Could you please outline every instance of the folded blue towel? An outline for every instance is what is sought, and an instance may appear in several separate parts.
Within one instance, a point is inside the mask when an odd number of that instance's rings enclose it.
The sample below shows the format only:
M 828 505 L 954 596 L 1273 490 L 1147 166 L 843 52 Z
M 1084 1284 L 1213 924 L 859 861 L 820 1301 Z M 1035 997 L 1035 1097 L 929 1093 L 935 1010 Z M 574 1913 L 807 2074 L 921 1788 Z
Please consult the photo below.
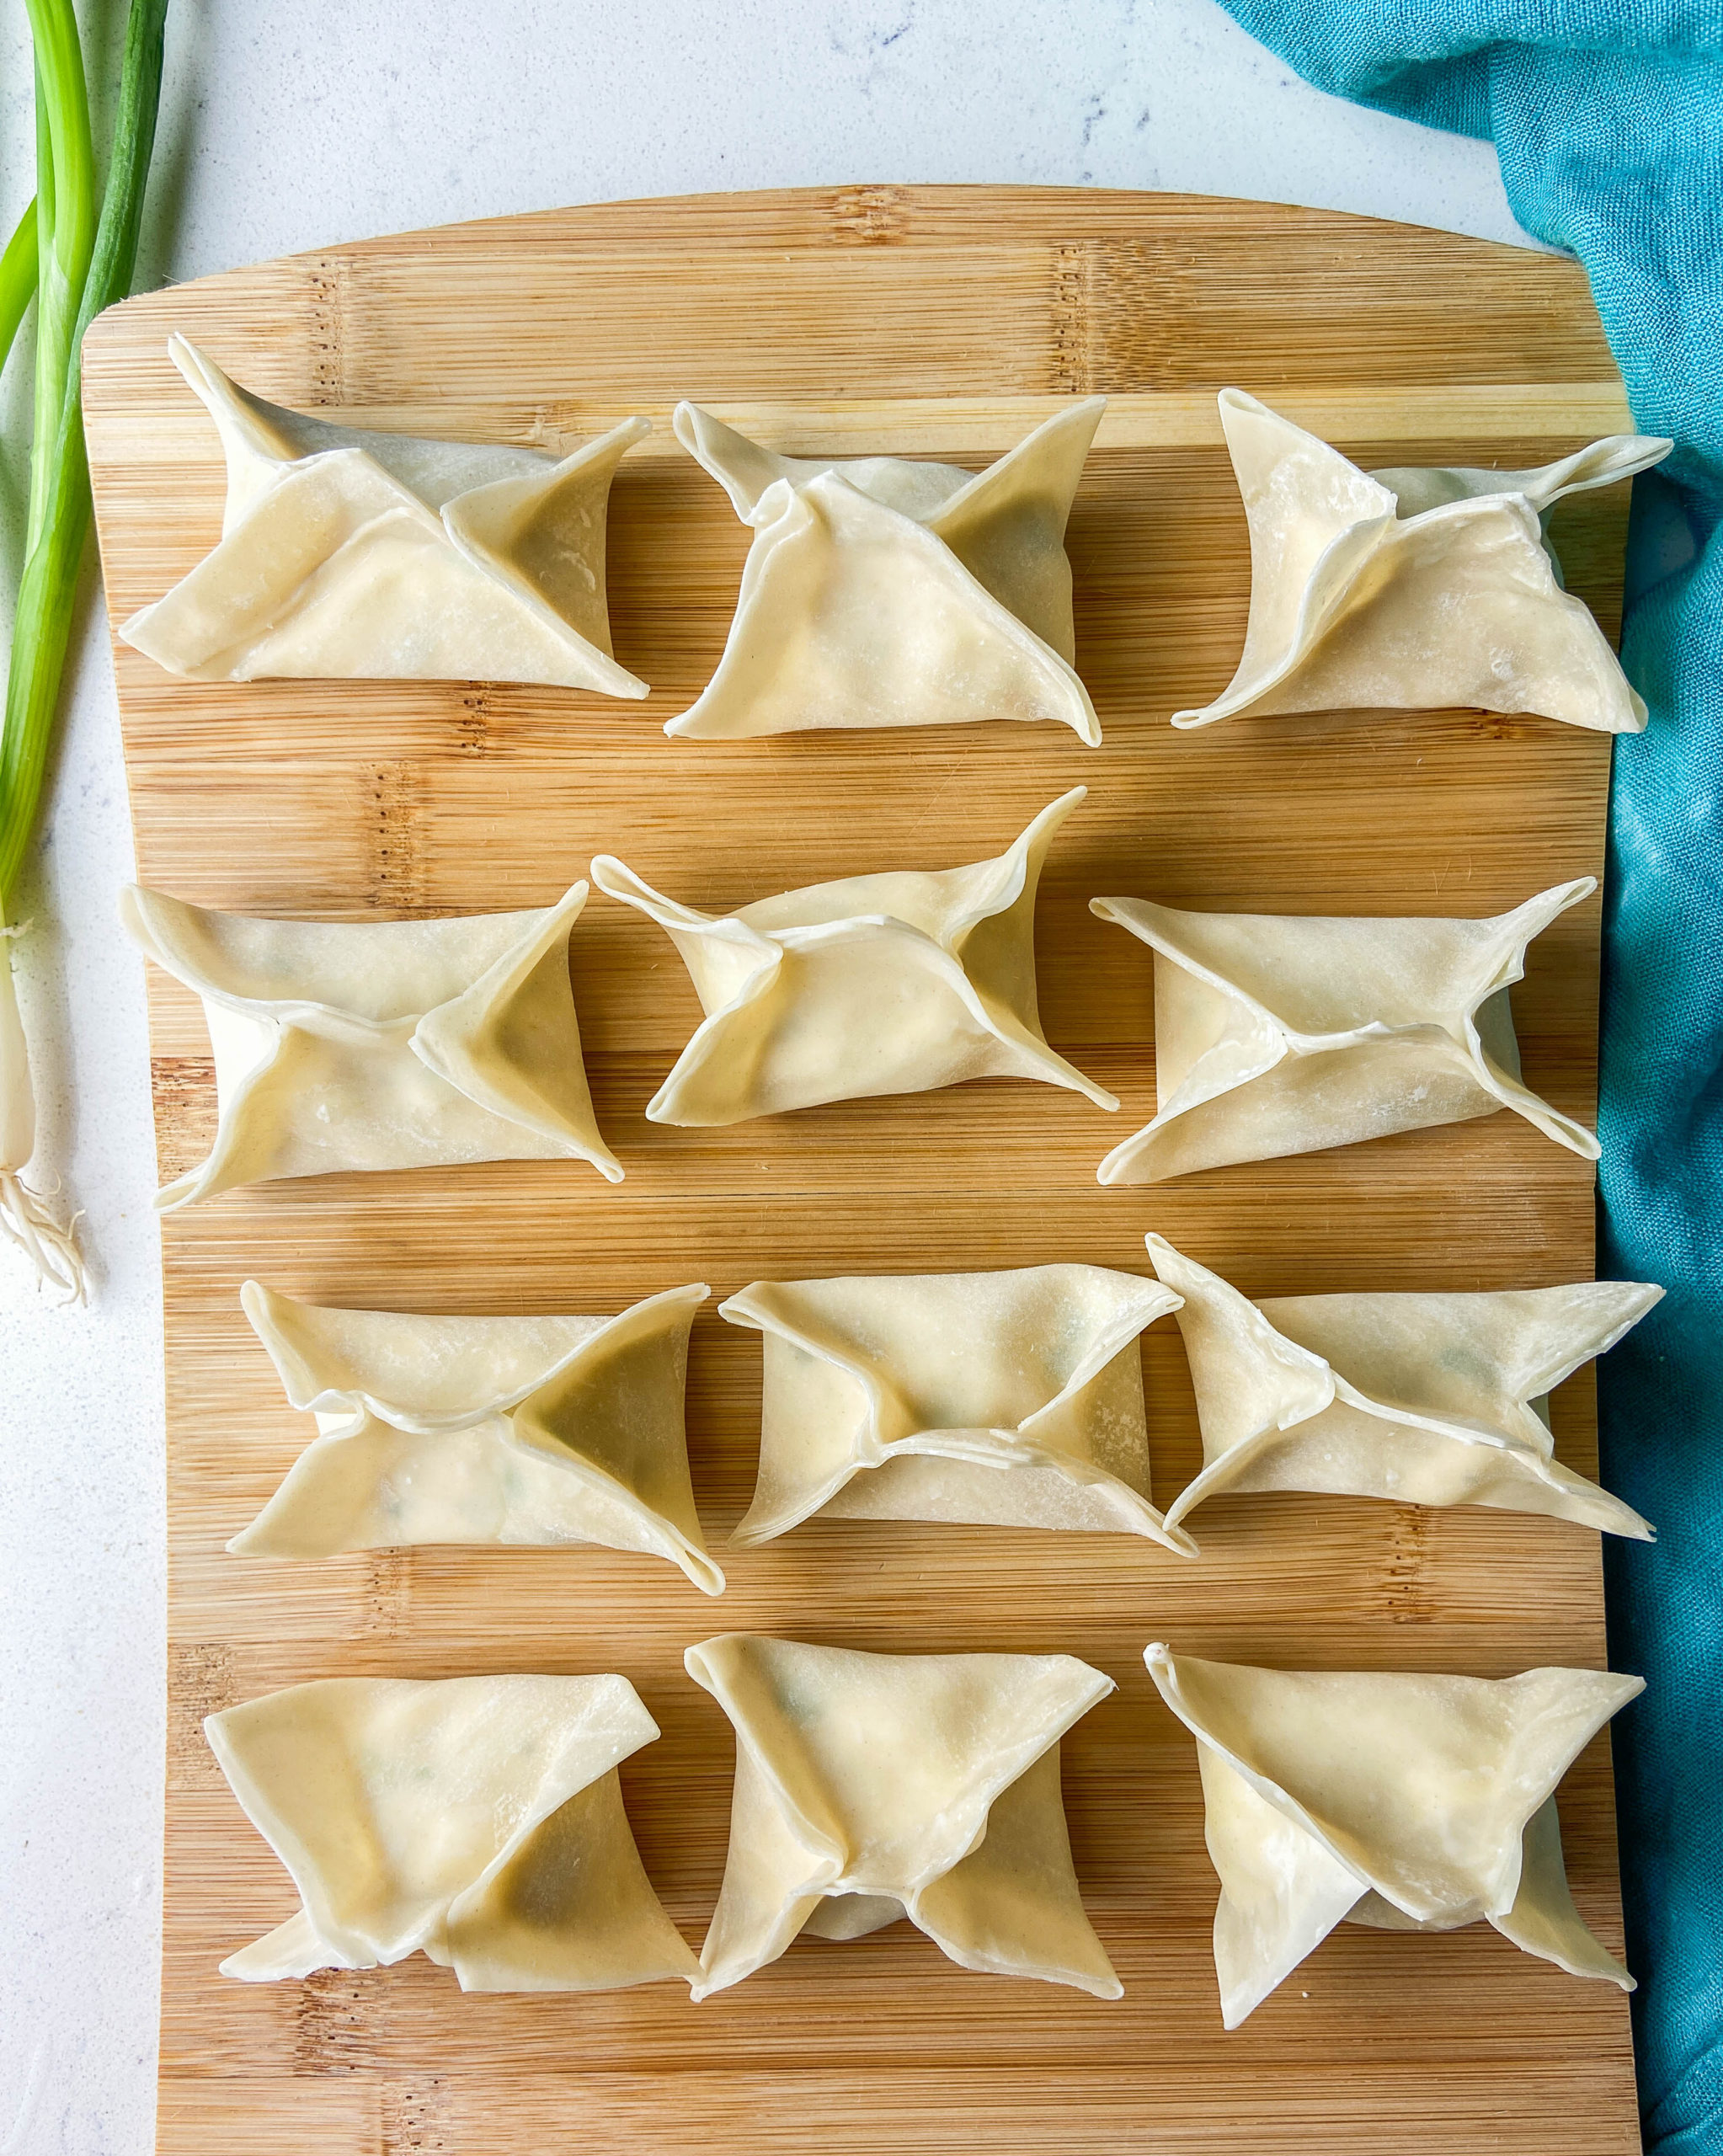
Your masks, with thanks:
M 1609 1541 L 1606 1556 L 1612 1661 L 1648 1678 L 1648 1691 L 1617 1723 L 1615 1753 L 1630 1961 L 1642 1982 L 1635 2002 L 1640 2100 L 1647 2148 L 1660 2156 L 1723 2150 L 1723 0 L 1223 0 L 1236 19 L 1318 87 L 1430 125 L 1495 141 L 1511 205 L 1525 229 L 1582 260 L 1640 430 L 1676 439 L 1669 462 L 1635 483 L 1622 658 L 1651 713 L 1646 733 L 1615 742 L 1605 900 L 1599 1179 L 1601 1274 L 1662 1283 L 1669 1294 L 1601 1367 L 1603 1480 L 1659 1527 L 1656 1545 Z

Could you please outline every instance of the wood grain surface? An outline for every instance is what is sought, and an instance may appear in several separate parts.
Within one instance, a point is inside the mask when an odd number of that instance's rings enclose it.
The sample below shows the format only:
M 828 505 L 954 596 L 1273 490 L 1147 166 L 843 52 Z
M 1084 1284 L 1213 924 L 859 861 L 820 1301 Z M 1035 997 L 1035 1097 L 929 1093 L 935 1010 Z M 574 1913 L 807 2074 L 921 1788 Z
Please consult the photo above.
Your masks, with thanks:
M 1626 2002 L 1519 1953 L 1484 1925 L 1427 1939 L 1342 1928 L 1240 2032 L 1220 2030 L 1196 1757 L 1141 1667 L 1144 1642 L 1286 1666 L 1508 1672 L 1604 1661 L 1597 1538 L 1554 1520 L 1289 1496 L 1211 1502 L 1195 1565 L 1136 1540 L 831 1522 L 743 1555 L 722 1549 L 752 1486 L 760 1348 L 704 1311 L 695 1329 L 688 1417 L 696 1492 L 731 1589 L 708 1603 L 666 1565 L 605 1552 L 421 1549 L 294 1564 L 223 1554 L 307 1440 L 236 1300 L 248 1273 L 298 1296 L 401 1310 L 607 1312 L 675 1283 L 1085 1260 L 1141 1270 L 1151 1226 L 1251 1293 L 1542 1285 L 1592 1273 L 1592 1171 L 1512 1116 L 1127 1193 L 1097 1187 L 1095 1165 L 1154 1105 L 1150 956 L 1086 911 L 1096 892 L 1255 910 L 1483 915 L 1601 863 L 1608 742 L 1548 722 L 1461 712 L 1241 721 L 1179 735 L 1166 720 L 1224 686 L 1240 648 L 1248 588 L 1245 526 L 1212 403 L 1231 382 L 1325 431 L 1364 464 L 1540 462 L 1628 420 L 1581 271 L 1555 259 L 1331 214 L 1204 199 L 1022 189 L 868 188 L 605 205 L 376 241 L 216 277 L 116 308 L 91 334 L 85 392 L 104 564 L 115 619 L 162 594 L 216 539 L 224 484 L 214 434 L 164 354 L 177 328 L 264 395 L 365 424 L 555 447 L 635 410 L 660 423 L 616 481 L 609 564 L 617 657 L 654 686 L 644 705 L 500 683 L 185 685 L 115 647 L 141 879 L 184 899 L 241 910 L 361 921 L 546 904 L 607 849 L 681 899 L 723 907 L 831 876 L 987 857 L 1072 782 L 1091 791 L 1054 847 L 1037 931 L 1048 1038 L 1124 1101 L 1115 1118 L 1049 1086 L 995 1081 L 705 1132 L 649 1126 L 641 1111 L 698 1017 L 668 940 L 633 911 L 595 898 L 571 942 L 595 1102 L 627 1177 L 613 1189 L 578 1162 L 322 1179 L 235 1192 L 165 1222 L 171 1561 L 171 1704 L 160 2144 L 167 2156 L 666 2152 L 1401 2152 L 1616 2156 L 1638 2147 Z M 253 1988 L 220 1979 L 217 1961 L 291 1912 L 291 1883 L 231 1797 L 199 1733 L 205 1712 L 319 1674 L 622 1670 L 665 1732 L 622 1771 L 643 1856 L 673 1916 L 697 1945 L 722 1870 L 733 1755 L 728 1726 L 680 1666 L 687 1643 L 733 1628 L 891 1650 L 1070 1650 L 1120 1682 L 1065 1743 L 1065 1796 L 1085 1897 L 1128 1989 L 1122 2003 L 960 1972 L 906 1924 L 843 1947 L 814 1942 L 698 2009 L 673 1986 L 591 1998 L 467 1997 L 427 1962 Z M 997 726 L 673 744 L 659 728 L 699 691 L 721 650 L 748 535 L 660 422 L 687 395 L 774 441 L 989 462 L 1065 396 L 1113 397 L 1071 519 L 1080 662 L 1107 733 L 1095 752 L 1054 727 Z M 1589 1116 L 1595 1084 L 1596 902 L 1546 934 L 1514 999 L 1528 1081 L 1566 1112 Z M 157 973 L 150 981 L 163 1178 L 200 1156 L 215 1123 L 210 1052 L 195 1001 Z M 1598 1743 L 1560 1792 L 1576 1897 L 1607 1943 L 1621 1945 L 1606 1745 Z M 1556 528 L 1570 582 L 1614 632 L 1626 500 L 1621 488 L 1565 505 Z M 1164 1503 L 1199 1460 L 1191 1387 L 1170 1321 L 1144 1340 L 1157 1499 Z M 1592 1388 L 1583 1374 L 1555 1403 L 1560 1453 L 1592 1470 Z

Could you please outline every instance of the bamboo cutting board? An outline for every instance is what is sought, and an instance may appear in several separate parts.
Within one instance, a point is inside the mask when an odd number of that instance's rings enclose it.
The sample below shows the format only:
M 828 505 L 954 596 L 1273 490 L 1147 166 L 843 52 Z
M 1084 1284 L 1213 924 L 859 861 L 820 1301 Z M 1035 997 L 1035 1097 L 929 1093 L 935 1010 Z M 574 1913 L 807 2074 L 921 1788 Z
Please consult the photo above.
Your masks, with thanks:
M 1156 1702 L 1142 1646 L 1296 1667 L 1511 1671 L 1605 1659 L 1597 1538 L 1532 1517 L 1291 1496 L 1211 1503 L 1196 1565 L 1134 1540 L 835 1522 L 740 1556 L 721 1547 L 752 1486 L 760 1348 L 704 1311 L 696 1329 L 688 1411 L 696 1492 L 731 1588 L 708 1603 L 666 1565 L 597 1551 L 408 1550 L 301 1565 L 224 1555 L 306 1440 L 236 1302 L 247 1274 L 312 1299 L 424 1310 L 610 1312 L 668 1284 L 1083 1260 L 1143 1271 L 1151 1226 L 1251 1293 L 1544 1285 L 1592 1273 L 1592 1171 L 1511 1116 L 1130 1193 L 1100 1189 L 1096 1162 L 1153 1109 L 1151 964 L 1141 946 L 1086 911 L 1100 891 L 1254 910 L 1486 914 L 1600 863 L 1608 744 L 1550 722 L 1468 714 L 1243 721 L 1183 736 L 1166 722 L 1226 681 L 1243 638 L 1248 555 L 1213 393 L 1235 382 L 1374 464 L 1540 462 L 1629 422 L 1579 270 L 1470 240 L 1317 212 L 1166 195 L 885 187 L 605 205 L 375 241 L 215 277 L 117 308 L 91 334 L 85 390 L 104 572 L 115 618 L 161 594 L 216 538 L 223 488 L 214 433 L 164 355 L 176 328 L 264 396 L 373 425 L 556 447 L 637 410 L 656 423 L 615 487 L 609 563 L 617 657 L 655 686 L 645 705 L 494 683 L 184 685 L 115 648 L 141 879 L 195 902 L 254 912 L 362 920 L 542 905 L 609 849 L 680 899 L 717 907 L 850 873 L 984 858 L 1074 782 L 1091 792 L 1054 846 L 1038 914 L 1042 1009 L 1052 1043 L 1124 1101 L 1116 1118 L 1049 1086 L 995 1081 L 707 1132 L 649 1126 L 641 1111 L 699 1015 L 668 940 L 632 911 L 595 898 L 571 953 L 598 1114 L 627 1172 L 615 1189 L 573 1161 L 285 1183 L 232 1193 L 164 1223 L 172 1585 L 161 2136 L 168 2156 L 799 2151 L 1315 2152 L 1625 2152 L 1638 2147 L 1625 2001 L 1518 1953 L 1485 1926 L 1427 1939 L 1343 1928 L 1235 2036 L 1221 2032 L 1208 1937 L 1214 1903 L 1192 1744 Z M 1072 1651 L 1120 1681 L 1065 1743 L 1065 1796 L 1086 1903 L 1128 1988 L 1122 2003 L 959 1972 L 906 1924 L 844 1947 L 814 1942 L 698 2009 L 675 1986 L 590 1998 L 467 1997 L 427 1962 L 253 1988 L 217 1977 L 217 1961 L 290 1913 L 290 1882 L 230 1796 L 199 1735 L 206 1711 L 318 1674 L 624 1671 L 664 1731 L 622 1774 L 642 1854 L 673 1916 L 697 1945 L 722 1870 L 733 1753 L 728 1726 L 680 1669 L 685 1644 L 738 1628 L 883 1650 Z M 1055 728 L 988 727 L 673 744 L 659 730 L 704 684 L 723 641 L 747 536 L 666 425 L 685 394 L 781 447 L 934 455 L 979 467 L 1073 393 L 1112 397 L 1071 521 L 1080 661 L 1107 731 L 1097 752 Z M 1542 938 L 1515 1003 L 1529 1081 L 1571 1113 L 1593 1107 L 1598 913 L 1593 901 Z M 215 1122 L 210 1052 L 193 1000 L 157 973 L 150 981 L 163 1177 L 201 1155 Z M 1576 1899 L 1608 1942 L 1621 1944 L 1606 1747 L 1571 1773 L 1560 1800 Z M 1567 505 L 1556 531 L 1571 584 L 1614 628 L 1626 502 L 1621 488 Z M 1144 1342 L 1158 1502 L 1199 1460 L 1189 1379 L 1170 1321 Z M 1555 1400 L 1560 1454 L 1593 1470 L 1591 1390 L 1582 1376 Z

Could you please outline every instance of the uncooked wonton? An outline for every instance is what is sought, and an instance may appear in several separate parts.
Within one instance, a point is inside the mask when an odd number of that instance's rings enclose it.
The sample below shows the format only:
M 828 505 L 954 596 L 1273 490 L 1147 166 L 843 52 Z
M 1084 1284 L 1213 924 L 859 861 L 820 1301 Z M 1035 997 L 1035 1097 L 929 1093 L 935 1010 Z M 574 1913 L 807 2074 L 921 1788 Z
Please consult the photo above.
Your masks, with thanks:
M 321 1434 L 306 1449 L 258 1518 L 227 1546 L 237 1555 L 312 1558 L 353 1550 L 429 1544 L 595 1545 L 664 1557 L 708 1595 L 723 1592 L 723 1574 L 706 1554 L 690 1477 L 683 1418 L 689 1326 L 707 1291 L 701 1284 L 675 1289 L 642 1301 L 616 1317 L 443 1316 L 317 1307 L 246 1282 L 242 1305 L 275 1365 L 293 1406 L 316 1413 Z
M 746 1546 L 770 1540 L 811 1516 L 928 1520 L 1136 1534 L 1193 1555 L 1188 1537 L 1168 1530 L 1153 1506 L 1139 1339 L 1144 1327 L 1177 1305 L 1177 1294 L 1135 1275 L 1079 1263 L 990 1273 L 754 1283 L 721 1305 L 719 1315 L 763 1334 L 764 1383 L 759 1478 L 753 1504 L 732 1540 Z
M 1115 1686 L 1107 1676 L 1070 1657 L 1002 1654 L 884 1655 L 732 1634 L 688 1649 L 688 1674 L 717 1699 L 736 1730 L 736 1764 L 727 1870 L 703 1949 L 696 2000 L 726 1988 L 781 1956 L 799 1934 L 838 1942 L 860 1938 L 906 1916 L 954 1961 L 972 1971 L 1070 1984 L 1098 1998 L 1117 1999 L 1123 1989 L 1081 1905 L 1064 1812 L 1058 1756 L 1060 1737 Z
M 267 920 L 201 909 L 135 886 L 121 892 L 121 922 L 146 953 L 201 997 L 212 1047 L 219 1102 L 217 1135 L 207 1161 L 158 1194 L 163 1211 L 246 1183 L 352 1170 L 381 1171 L 500 1160 L 579 1158 L 616 1182 L 624 1172 L 598 1131 L 585 1077 L 568 963 L 568 935 L 588 895 L 583 881 L 547 910 L 453 918 L 354 923 Z
M 1091 911 L 1126 928 L 1155 951 L 1156 1116 L 1107 1157 L 1096 1172 L 1103 1185 L 1154 1182 L 1218 1166 L 1308 1152 L 1512 1110 L 1546 1135 L 1588 1160 L 1598 1156 L 1597 1139 L 1522 1084 L 1508 990 L 1522 975 L 1528 942 L 1597 887 L 1588 877 L 1550 889 L 1506 914 L 1484 920 L 1256 915 L 1181 910 L 1130 898 L 1096 898 Z
M 1635 1512 L 1554 1458 L 1546 1395 L 1582 1364 L 1612 1347 L 1662 1296 L 1655 1285 L 1600 1282 L 1509 1292 L 1333 1294 L 1253 1301 L 1153 1233 L 1146 1241 L 1158 1276 L 1183 1299 L 1176 1313 L 1195 1384 L 1204 1466 L 1167 1511 L 1171 1526 L 1213 1494 L 1267 1491 L 1319 1491 L 1429 1505 L 1471 1504 L 1559 1517 L 1608 1532 L 1648 1539 L 1651 1530 Z
M 472 679 L 540 683 L 638 699 L 648 688 L 612 659 L 605 589 L 605 526 L 610 485 L 623 454 L 650 426 L 634 417 L 560 460 L 521 446 L 468 444 L 355 430 L 269 404 L 237 387 L 183 337 L 172 338 L 168 351 L 216 424 L 227 465 L 222 539 L 175 587 L 120 626 L 119 636 L 173 673 L 200 680 L 335 677 Z
M 595 857 L 590 873 L 600 891 L 643 912 L 667 931 L 688 969 L 707 1016 L 645 1112 L 651 1121 L 680 1126 L 723 1125 L 838 1100 L 919 1091 L 983 1077 L 1027 1077 L 1080 1092 L 1102 1108 L 1117 1109 L 1117 1101 L 1049 1049 L 1040 1030 L 1034 963 L 1034 906 L 1042 864 L 1056 830 L 1086 793 L 1080 786 L 1045 808 L 1001 857 L 947 870 L 865 874 L 757 900 L 728 915 L 708 915 L 659 894 L 613 856 Z
M 1674 446 L 1669 439 L 1614 435 L 1535 471 L 1404 468 L 1364 473 L 1333 448 L 1236 389 L 1219 393 L 1221 419 L 1250 524 L 1251 587 L 1246 644 L 1232 685 L 1206 708 L 1176 713 L 1174 724 L 1196 728 L 1239 713 L 1462 707 L 1540 714 L 1598 731 L 1639 731 L 1646 710 L 1589 609 L 1561 589 L 1560 565 L 1544 536 L 1544 519 L 1563 496 L 1619 481 L 1659 462 Z
M 664 1912 L 643 1870 L 623 1806 L 616 1767 L 660 1732 L 623 1677 L 499 1675 L 424 1681 L 370 1678 L 331 1678 L 299 1684 L 207 1717 L 204 1732 L 239 1804 L 291 1875 L 303 1905 L 293 1917 L 221 1963 L 222 1974 L 253 1982 L 301 1977 L 316 1971 L 391 1966 L 418 1950 L 455 1972 L 462 1991 L 593 1992 L 699 1975 L 693 1956 Z
M 1166 1703 L 1197 1738 L 1205 1805 L 1207 1847 L 1222 1884 L 1213 1939 L 1224 2026 L 1235 2029 L 1344 1920 L 1385 1930 L 1443 1931 L 1484 1919 L 1518 1946 L 1568 1972 L 1633 1988 L 1633 1979 L 1584 1925 L 1567 1886 L 1554 1790 L 1572 1761 L 1615 1712 L 1645 1688 L 1639 1677 L 1547 1667 L 1502 1680 L 1422 1673 L 1303 1673 L 1197 1660 L 1152 1643 L 1144 1658 Z
M 1093 746 L 1102 739 L 1093 705 L 1075 670 L 1070 569 L 1063 543 L 1069 510 L 1106 399 L 1094 397 L 1067 406 L 980 475 L 950 466 L 882 456 L 848 461 L 780 456 L 685 402 L 674 415 L 677 438 L 721 484 L 754 536 L 728 643 L 714 676 L 696 703 L 665 725 L 669 735 L 731 739 L 807 728 L 931 725 L 990 719 L 1056 720 Z

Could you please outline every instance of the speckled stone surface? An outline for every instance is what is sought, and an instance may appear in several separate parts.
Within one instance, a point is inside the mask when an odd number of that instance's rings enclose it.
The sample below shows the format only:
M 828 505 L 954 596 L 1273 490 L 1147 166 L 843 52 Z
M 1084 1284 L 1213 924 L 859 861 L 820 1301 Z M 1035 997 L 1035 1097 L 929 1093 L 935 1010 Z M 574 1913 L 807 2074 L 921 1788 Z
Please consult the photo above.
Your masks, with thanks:
M 584 0 L 408 9 L 349 0 L 266 8 L 259 0 L 173 0 L 160 156 L 140 282 L 184 277 L 371 232 L 627 195 L 851 181 L 995 181 L 1188 189 L 1332 206 L 1517 240 L 1491 149 L 1343 105 L 1304 88 L 1205 0 L 1020 0 L 1006 37 L 983 0 L 640 0 L 625 9 Z M 16 1257 L 0 1251 L 0 2156 L 131 2156 L 152 2145 L 158 1930 L 163 1560 L 160 1320 L 141 965 L 115 927 L 115 894 L 132 862 L 106 636 L 93 579 L 41 847 L 14 910 L 37 923 L 17 956 L 42 1115 L 36 1169 L 81 1209 L 96 1283 L 88 1310 L 56 1311 L 35 1296 Z M 0 216 L 9 227 L 30 185 L 29 70 L 17 8 L 0 38 Z M 0 494 L 6 591 L 15 584 L 24 454 L 15 381 L 7 379 Z M 92 58 L 99 85 L 116 74 L 110 53 Z

